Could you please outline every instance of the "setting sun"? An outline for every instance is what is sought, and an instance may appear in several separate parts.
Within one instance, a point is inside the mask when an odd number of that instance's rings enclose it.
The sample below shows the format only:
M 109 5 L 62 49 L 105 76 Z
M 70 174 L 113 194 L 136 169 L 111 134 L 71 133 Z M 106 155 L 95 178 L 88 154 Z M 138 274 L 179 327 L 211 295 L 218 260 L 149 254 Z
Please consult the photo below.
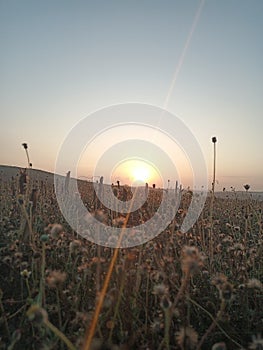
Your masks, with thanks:
M 113 172 L 112 177 L 114 183 L 114 179 L 121 178 L 127 183 L 131 184 L 136 182 L 149 183 L 156 183 L 161 184 L 162 180 L 158 171 L 154 166 L 143 160 L 131 159 L 132 160 L 127 160 L 123 162 L 116 167 Z
M 149 169 L 143 164 L 136 166 L 132 169 L 132 175 L 134 180 L 137 181 L 142 181 L 147 182 L 149 180 L 150 174 Z

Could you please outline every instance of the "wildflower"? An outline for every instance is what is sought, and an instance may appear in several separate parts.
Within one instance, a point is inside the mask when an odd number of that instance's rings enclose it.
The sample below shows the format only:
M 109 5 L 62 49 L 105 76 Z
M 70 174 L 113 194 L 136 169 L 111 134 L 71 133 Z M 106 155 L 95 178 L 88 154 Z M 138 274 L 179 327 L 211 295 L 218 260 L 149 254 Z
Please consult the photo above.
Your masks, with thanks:
M 182 270 L 185 274 L 189 269 L 191 274 L 199 270 L 200 267 L 203 267 L 204 263 L 204 256 L 199 252 L 198 248 L 197 248 L 193 246 L 184 246 L 182 250 L 181 258 L 181 262 Z
M 3 261 L 3 263 L 7 264 L 11 264 L 12 260 L 11 256 L 5 256 L 2 261 Z
M 53 224 L 51 228 L 50 233 L 52 238 L 57 238 L 59 234 L 63 232 L 63 229 L 62 225 L 58 224 Z
M 50 288 L 55 288 L 62 284 L 65 281 L 66 277 L 66 273 L 54 270 L 55 271 L 51 271 L 49 275 L 46 280 L 47 280 L 47 283 Z
M 30 277 L 31 273 L 32 272 L 27 270 L 27 269 L 23 269 L 25 270 L 21 271 L 20 275 L 24 278 L 27 279 Z
M 40 325 L 44 323 L 48 320 L 48 315 L 46 311 L 38 305 L 37 304 L 33 304 L 28 310 L 26 314 L 30 321 L 34 321 L 36 324 Z
M 227 277 L 224 275 L 220 273 L 213 278 L 212 283 L 214 285 L 215 285 L 219 292 L 220 299 L 227 301 L 230 301 L 232 297 L 233 290 L 233 286 L 227 281 Z
M 107 215 L 101 210 L 96 210 L 94 214 L 94 218 L 98 221 L 102 223 L 105 223 L 107 218 Z
M 191 327 L 186 326 L 188 327 L 181 327 L 179 331 L 176 334 L 176 338 L 177 342 L 181 349 L 194 349 L 198 341 L 198 333 L 190 326 Z
M 16 252 L 14 255 L 15 258 L 19 260 L 21 260 L 23 257 L 23 253 L 21 252 Z
M 221 253 L 222 251 L 222 244 L 220 243 L 218 244 L 217 244 L 216 248 L 216 252 Z
M 81 241 L 77 240 L 73 240 L 69 245 L 69 250 L 71 255 L 72 254 L 76 253 L 78 249 L 81 245 Z

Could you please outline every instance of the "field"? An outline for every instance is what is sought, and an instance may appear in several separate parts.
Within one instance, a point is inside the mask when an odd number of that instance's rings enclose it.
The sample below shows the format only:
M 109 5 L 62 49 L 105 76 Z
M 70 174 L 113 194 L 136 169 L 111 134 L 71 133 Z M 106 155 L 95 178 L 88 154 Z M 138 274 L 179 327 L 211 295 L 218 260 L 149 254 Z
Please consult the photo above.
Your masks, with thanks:
M 175 218 L 159 236 L 143 245 L 127 249 L 116 249 L 93 244 L 72 230 L 61 214 L 55 196 L 52 175 L 31 171 L 24 186 L 17 168 L 2 168 L 0 184 L 1 195 L 0 280 L 0 349 L 123 349 L 186 349 L 263 349 L 263 198 L 244 190 L 242 194 L 233 192 L 216 194 L 212 205 L 213 195 L 209 195 L 201 215 L 192 228 L 184 235 L 180 230 L 180 226 L 187 212 L 192 195 L 192 191 L 183 191 L 179 209 Z M 150 188 L 147 203 L 128 221 L 117 213 L 109 211 L 94 199 L 92 183 L 79 180 L 79 190 L 82 200 L 93 214 L 108 225 L 132 225 L 145 221 L 155 213 L 162 197 L 162 191 Z M 116 194 L 121 197 L 123 193 L 123 186 L 116 187 Z

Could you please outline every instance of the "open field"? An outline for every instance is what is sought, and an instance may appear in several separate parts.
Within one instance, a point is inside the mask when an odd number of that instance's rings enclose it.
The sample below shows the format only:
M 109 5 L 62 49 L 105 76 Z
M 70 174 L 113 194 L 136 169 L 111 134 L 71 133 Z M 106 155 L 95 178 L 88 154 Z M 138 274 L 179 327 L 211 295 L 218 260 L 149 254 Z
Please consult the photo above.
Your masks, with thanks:
M 116 249 L 100 246 L 89 242 L 73 231 L 61 214 L 55 197 L 52 174 L 39 171 L 31 171 L 25 187 L 21 188 L 19 168 L 2 166 L 0 183 L 1 217 L 0 255 L 1 261 L 0 290 L 0 349 L 146 349 L 218 349 L 263 349 L 263 213 L 263 193 L 237 192 L 217 192 L 212 207 L 210 195 L 198 220 L 186 234 L 181 234 L 180 227 L 188 209 L 192 193 L 184 190 L 176 217 L 159 236 L 143 245 L 128 249 Z M 126 222 L 124 217 L 103 207 L 94 198 L 92 183 L 79 180 L 79 190 L 82 199 L 89 211 L 109 226 L 135 225 L 148 220 L 155 212 L 161 200 L 161 191 L 150 189 L 147 202 L 133 217 L 133 221 Z M 116 188 L 117 196 L 122 196 L 124 187 Z M 108 284 L 104 284 L 106 276 L 110 276 Z M 91 346 L 88 345 L 89 338 L 93 338 Z M 95 336 L 90 337 L 93 327 Z M 97 308 L 100 300 L 103 307 Z M 102 300 L 104 286 L 106 294 Z M 97 320 L 95 310 L 99 313 Z

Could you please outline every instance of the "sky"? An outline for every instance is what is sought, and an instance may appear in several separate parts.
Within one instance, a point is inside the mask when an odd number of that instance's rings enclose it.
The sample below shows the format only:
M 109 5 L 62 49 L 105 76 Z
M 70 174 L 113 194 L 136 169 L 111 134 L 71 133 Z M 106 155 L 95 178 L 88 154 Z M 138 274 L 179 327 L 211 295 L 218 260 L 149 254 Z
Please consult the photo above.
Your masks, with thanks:
M 27 166 L 26 156 L 21 144 L 27 141 L 30 158 L 34 168 L 50 171 L 56 170 L 56 160 L 65 139 L 72 129 L 93 112 L 109 106 L 134 102 L 163 108 L 181 120 L 194 136 L 202 152 L 207 168 L 207 175 L 211 184 L 213 168 L 213 145 L 211 139 L 215 135 L 218 141 L 216 145 L 216 189 L 235 187 L 242 190 L 244 183 L 249 183 L 252 190 L 263 190 L 263 137 L 263 98 L 263 1 L 259 0 L 126 0 L 71 1 L 53 0 L 38 1 L 32 0 L 0 0 L 0 112 L 1 124 L 0 147 L 0 164 L 22 166 Z M 131 137 L 130 128 L 126 130 L 112 130 L 112 134 L 102 133 L 95 148 L 103 152 L 116 143 Z M 88 152 L 82 160 L 86 165 L 78 171 L 80 175 L 89 177 L 103 175 L 93 172 L 97 161 L 96 152 Z M 182 162 L 178 171 L 182 173 L 181 181 L 185 187 L 194 182 L 185 175 L 192 166 L 185 151 L 174 157 L 188 159 L 187 171 Z M 176 180 L 175 175 L 159 169 L 163 174 L 164 183 Z M 172 152 L 168 141 L 158 145 L 166 153 Z M 71 165 L 67 162 L 58 169 L 63 175 L 70 169 Z M 150 132 L 138 132 L 144 140 Z M 116 170 L 116 165 L 112 172 L 116 175 Z

